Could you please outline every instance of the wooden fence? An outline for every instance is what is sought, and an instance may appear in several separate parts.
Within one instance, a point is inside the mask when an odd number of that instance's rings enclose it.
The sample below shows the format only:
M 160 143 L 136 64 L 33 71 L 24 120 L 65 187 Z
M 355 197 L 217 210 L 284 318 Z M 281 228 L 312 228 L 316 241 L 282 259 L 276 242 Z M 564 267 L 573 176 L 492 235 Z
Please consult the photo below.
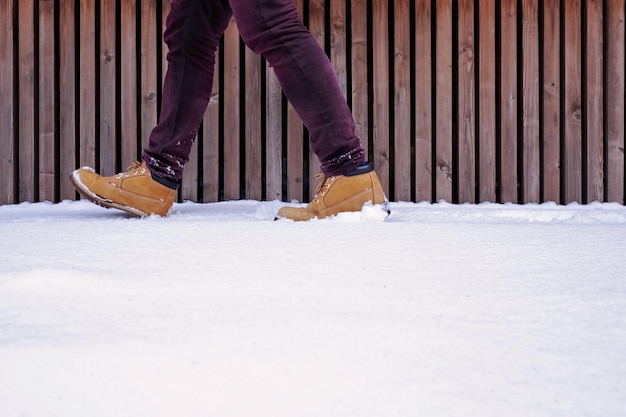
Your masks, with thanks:
M 304 21 L 331 58 L 354 115 L 359 133 L 391 200 L 470 202 L 614 201 L 623 203 L 626 190 L 624 155 L 625 114 L 625 5 L 623 0 L 297 0 Z M 110 176 L 138 158 L 157 119 L 166 64 L 162 34 L 170 0 L 0 0 L 0 204 L 78 198 L 67 179 L 72 169 L 87 164 Z M 308 134 L 283 95 L 270 67 L 243 45 L 233 23 L 224 35 L 218 55 L 214 91 L 186 171 L 179 198 L 206 202 L 228 199 L 307 200 L 314 188 L 307 179 L 318 171 L 318 162 L 309 149 Z

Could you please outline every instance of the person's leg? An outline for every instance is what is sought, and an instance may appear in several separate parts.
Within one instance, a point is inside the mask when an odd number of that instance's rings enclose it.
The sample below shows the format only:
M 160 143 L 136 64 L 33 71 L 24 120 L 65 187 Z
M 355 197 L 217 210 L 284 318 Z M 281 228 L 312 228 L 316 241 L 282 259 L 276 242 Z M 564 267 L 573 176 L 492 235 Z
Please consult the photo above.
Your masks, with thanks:
M 255 52 L 264 56 L 273 68 L 285 94 L 311 134 L 311 147 L 321 161 L 322 181 L 318 186 L 315 197 L 305 208 L 284 206 L 278 212 L 276 217 L 297 220 L 306 220 L 331 216 L 341 212 L 361 210 L 365 203 L 380 204 L 387 210 L 385 195 L 372 164 L 365 164 L 365 157 L 360 139 L 356 136 L 354 120 L 340 87 L 333 67 L 328 58 L 302 22 L 293 0 L 229 0 L 241 35 L 245 43 Z
M 343 93 L 340 88 L 334 68 L 328 58 L 303 23 L 293 0 L 229 0 L 242 39 L 253 51 L 264 56 L 272 67 L 286 96 L 311 134 L 311 147 L 320 159 L 322 172 L 327 175 L 344 174 L 356 168 L 365 158 L 360 139 L 356 136 L 354 120 Z
M 139 216 L 154 214 L 165 216 L 173 204 L 184 166 L 188 159 L 193 142 L 210 98 L 216 51 L 220 37 L 229 23 L 232 14 L 227 0 L 172 0 L 164 39 L 168 46 L 168 67 L 163 87 L 163 97 L 159 122 L 152 132 L 149 143 L 143 154 L 144 162 L 132 164 L 127 172 L 109 177 L 102 177 L 89 167 L 80 168 L 72 173 L 70 180 L 79 193 L 94 203 L 107 207 L 117 208 Z
M 196 135 L 211 96 L 216 52 L 220 37 L 228 26 L 232 13 L 227 0 L 174 0 L 167 18 L 164 40 L 168 47 L 168 68 L 163 86 L 161 110 L 158 125 L 152 130 L 148 146 L 143 153 L 143 158 L 151 171 L 159 177 L 176 182 L 180 181 L 184 166 L 188 159 Z

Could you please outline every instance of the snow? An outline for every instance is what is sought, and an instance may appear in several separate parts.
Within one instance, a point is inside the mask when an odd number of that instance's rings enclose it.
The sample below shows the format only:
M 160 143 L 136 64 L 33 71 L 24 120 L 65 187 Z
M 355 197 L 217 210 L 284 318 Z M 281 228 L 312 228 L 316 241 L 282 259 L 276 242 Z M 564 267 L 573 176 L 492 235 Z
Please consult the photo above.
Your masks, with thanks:
M 608 203 L 557 205 L 391 203 L 392 214 L 384 221 L 375 207 L 329 219 L 306 222 L 272 221 L 280 202 L 235 201 L 208 204 L 176 203 L 169 217 L 128 218 L 123 212 L 103 209 L 84 201 L 0 206 L 0 414 L 5 417 L 266 416 L 444 416 L 625 416 L 626 410 L 626 206 Z

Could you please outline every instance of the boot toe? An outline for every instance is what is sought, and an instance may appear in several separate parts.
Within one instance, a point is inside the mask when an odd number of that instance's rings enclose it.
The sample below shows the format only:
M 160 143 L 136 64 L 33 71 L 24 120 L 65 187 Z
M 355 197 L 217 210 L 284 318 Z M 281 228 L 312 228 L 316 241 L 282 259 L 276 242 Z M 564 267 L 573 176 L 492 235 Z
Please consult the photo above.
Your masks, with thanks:
M 94 169 L 90 167 L 82 167 L 72 172 L 70 179 L 77 189 L 82 194 L 86 196 L 92 196 L 96 194 L 92 191 L 94 187 L 100 177 L 100 175 L 96 173 Z
M 276 216 L 277 219 L 288 219 L 296 221 L 307 221 L 316 217 L 313 214 L 300 207 L 296 207 L 284 206 L 279 209 Z

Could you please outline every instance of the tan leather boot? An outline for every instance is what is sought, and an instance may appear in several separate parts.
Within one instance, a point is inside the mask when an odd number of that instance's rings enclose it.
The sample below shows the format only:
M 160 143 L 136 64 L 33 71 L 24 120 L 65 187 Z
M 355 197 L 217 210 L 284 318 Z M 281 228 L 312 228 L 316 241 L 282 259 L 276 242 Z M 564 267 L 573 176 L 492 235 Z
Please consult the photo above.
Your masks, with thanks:
M 136 162 L 129 167 L 127 172 L 108 177 L 104 177 L 96 173 L 92 168 L 86 167 L 75 170 L 70 177 L 71 182 L 79 193 L 89 200 L 103 207 L 120 209 L 136 216 L 144 216 L 154 214 L 165 216 L 173 204 L 176 194 L 176 190 L 161 184 L 153 179 L 150 172 L 145 163 Z
M 277 219 L 282 218 L 297 221 L 304 221 L 316 218 L 320 219 L 338 214 L 342 212 L 350 212 L 361 211 L 364 204 L 369 202 L 375 205 L 382 205 L 384 210 L 388 212 L 388 202 L 376 173 L 373 169 L 374 165 L 370 164 L 350 174 L 327 177 L 321 174 L 322 182 L 317 186 L 314 198 L 305 208 L 287 206 L 280 208 L 277 214 Z

